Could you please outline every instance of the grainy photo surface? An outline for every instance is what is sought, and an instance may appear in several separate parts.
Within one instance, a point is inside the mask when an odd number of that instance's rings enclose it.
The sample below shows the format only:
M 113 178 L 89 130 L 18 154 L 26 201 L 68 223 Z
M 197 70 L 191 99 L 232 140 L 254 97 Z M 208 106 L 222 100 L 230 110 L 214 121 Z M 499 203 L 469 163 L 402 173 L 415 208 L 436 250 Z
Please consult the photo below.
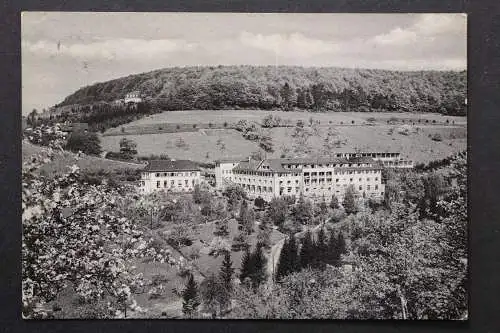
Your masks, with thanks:
M 467 320 L 467 101 L 466 16 L 462 14 L 299 14 L 23 12 L 22 17 L 22 302 L 23 319 L 354 319 Z

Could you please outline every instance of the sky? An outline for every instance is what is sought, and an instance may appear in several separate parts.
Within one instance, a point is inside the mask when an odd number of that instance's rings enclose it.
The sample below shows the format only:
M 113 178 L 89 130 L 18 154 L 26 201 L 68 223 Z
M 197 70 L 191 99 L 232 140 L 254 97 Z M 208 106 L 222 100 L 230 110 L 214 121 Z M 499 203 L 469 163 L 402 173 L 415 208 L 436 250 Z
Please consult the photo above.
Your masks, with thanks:
M 27 114 L 35 108 L 39 110 L 53 106 L 81 87 L 129 75 L 167 67 L 217 65 L 289 65 L 325 67 L 372 68 L 396 70 L 466 70 L 466 16 L 462 14 L 301 14 L 283 13 L 279 14 L 249 13 L 111 13 L 81 12 L 23 12 L 22 17 L 21 49 L 22 53 L 22 113 Z

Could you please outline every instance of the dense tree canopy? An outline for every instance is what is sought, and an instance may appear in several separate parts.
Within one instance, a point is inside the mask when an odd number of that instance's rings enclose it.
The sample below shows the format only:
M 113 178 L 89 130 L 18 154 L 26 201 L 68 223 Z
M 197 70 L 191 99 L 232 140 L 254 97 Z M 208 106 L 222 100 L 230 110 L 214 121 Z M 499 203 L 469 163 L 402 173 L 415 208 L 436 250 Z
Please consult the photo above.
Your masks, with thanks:
M 266 109 L 277 108 L 287 110 L 295 108 L 323 111 L 399 111 L 436 112 L 452 115 L 465 115 L 466 79 L 466 72 L 438 71 L 403 72 L 397 71 L 349 69 L 337 68 L 309 68 L 281 66 L 277 72 L 274 66 L 219 66 L 217 67 L 198 67 L 168 68 L 121 78 L 81 88 L 63 101 L 60 106 L 79 104 L 93 104 L 97 102 L 111 102 L 134 90 L 140 90 L 157 108 L 168 110 L 239 108 L 255 108 Z

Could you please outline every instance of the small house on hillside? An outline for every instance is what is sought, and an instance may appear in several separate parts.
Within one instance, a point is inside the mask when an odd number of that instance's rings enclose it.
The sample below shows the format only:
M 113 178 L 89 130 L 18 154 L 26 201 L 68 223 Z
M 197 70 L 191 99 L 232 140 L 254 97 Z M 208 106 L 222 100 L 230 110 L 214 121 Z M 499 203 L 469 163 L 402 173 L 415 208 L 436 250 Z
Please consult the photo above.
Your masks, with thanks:
M 125 95 L 124 102 L 126 104 L 132 103 L 134 104 L 142 102 L 142 100 L 141 93 L 138 91 L 133 91 L 131 92 L 130 92 Z

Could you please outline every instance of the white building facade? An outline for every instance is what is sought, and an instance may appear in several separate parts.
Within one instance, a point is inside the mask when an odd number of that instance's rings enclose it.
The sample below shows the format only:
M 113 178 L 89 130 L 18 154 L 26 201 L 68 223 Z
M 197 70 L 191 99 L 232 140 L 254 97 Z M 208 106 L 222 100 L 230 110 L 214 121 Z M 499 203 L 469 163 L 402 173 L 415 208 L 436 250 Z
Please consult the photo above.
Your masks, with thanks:
M 242 159 L 227 159 L 225 160 L 220 160 L 216 161 L 215 166 L 215 176 L 216 188 L 220 190 L 224 188 L 224 183 L 231 183 L 233 180 L 233 168 L 237 166 Z
M 194 190 L 194 186 L 201 183 L 201 171 L 197 164 L 191 161 L 185 160 L 151 160 L 141 173 L 140 188 L 140 192 L 146 194 L 156 191 L 185 192 L 189 192 Z
M 123 101 L 125 104 L 132 103 L 138 103 L 142 102 L 141 93 L 138 91 L 135 91 L 127 93 Z
M 312 199 L 329 198 L 334 194 L 342 199 L 347 188 L 352 185 L 357 192 L 365 197 L 380 198 L 384 196 L 385 188 L 382 178 L 383 165 L 369 157 L 354 157 L 348 159 L 344 158 L 306 159 L 302 158 L 288 159 L 268 159 L 260 161 L 251 160 L 238 163 L 232 170 L 232 183 L 241 186 L 250 198 L 261 197 L 268 201 L 275 197 L 286 195 L 295 196 L 303 195 Z

